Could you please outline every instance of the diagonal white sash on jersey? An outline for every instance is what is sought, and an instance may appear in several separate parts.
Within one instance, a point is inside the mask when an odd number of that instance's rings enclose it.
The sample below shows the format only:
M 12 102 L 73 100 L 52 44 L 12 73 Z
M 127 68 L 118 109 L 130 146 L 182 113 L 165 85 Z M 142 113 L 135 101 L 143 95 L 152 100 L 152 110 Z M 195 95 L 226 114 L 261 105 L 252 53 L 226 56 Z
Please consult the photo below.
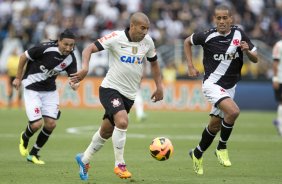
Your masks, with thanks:
M 54 76 L 53 75 L 51 76 L 45 73 L 36 73 L 34 74 L 30 74 L 26 79 L 22 80 L 22 83 L 24 87 L 29 86 L 29 85 L 34 83 L 43 81 L 50 77 Z M 72 63 L 72 56 L 70 55 L 67 57 L 53 69 L 54 73 L 54 75 L 56 75 L 60 72 L 61 72 Z M 64 63 L 64 65 L 62 68 L 62 63 Z
M 230 65 L 232 61 L 233 60 L 230 59 L 226 60 L 221 60 L 219 65 L 217 67 L 213 73 L 211 73 L 207 80 L 212 81 L 210 82 L 216 83 L 226 72 Z M 227 50 L 225 54 L 235 54 L 237 47 L 233 45 L 230 45 Z M 231 41 L 231 44 L 233 40 L 238 39 L 241 43 L 241 37 L 242 39 L 240 32 L 236 30 L 234 33 L 233 37 Z M 218 34 L 212 34 L 210 35 L 217 36 L 218 36 Z

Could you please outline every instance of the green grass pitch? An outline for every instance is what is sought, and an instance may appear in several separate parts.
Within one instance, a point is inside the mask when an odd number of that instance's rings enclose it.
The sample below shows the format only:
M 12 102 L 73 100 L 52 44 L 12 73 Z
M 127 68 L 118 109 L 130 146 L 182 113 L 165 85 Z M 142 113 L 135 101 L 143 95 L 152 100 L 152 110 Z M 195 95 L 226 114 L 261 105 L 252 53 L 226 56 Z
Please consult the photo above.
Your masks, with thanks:
M 103 111 L 97 110 L 62 109 L 62 115 L 53 134 L 40 153 L 42 159 L 47 163 L 41 166 L 28 163 L 25 158 L 21 157 L 18 150 L 20 132 L 26 127 L 27 119 L 24 110 L 16 110 L 0 109 L 0 115 L 1 119 L 0 128 L 0 184 L 75 184 L 79 183 L 96 184 L 202 184 L 206 183 L 211 184 L 274 184 L 282 183 L 282 137 L 278 136 L 276 131 L 272 124 L 272 119 L 276 116 L 275 112 L 241 112 L 236 124 L 229 142 L 229 155 L 233 165 L 229 168 L 225 168 L 218 163 L 214 154 L 214 150 L 217 144 L 218 135 L 214 142 L 204 155 L 204 176 L 198 176 L 193 172 L 191 160 L 188 156 L 188 150 L 197 145 L 203 129 L 208 121 L 208 113 L 194 112 L 167 112 L 149 111 L 147 120 L 143 122 L 136 122 L 134 112 L 131 113 L 126 145 L 125 150 L 125 157 L 128 168 L 133 173 L 133 178 L 125 180 L 120 179 L 113 174 L 114 158 L 111 140 L 92 158 L 88 181 L 81 181 L 78 174 L 78 167 L 74 159 L 76 154 L 85 150 L 89 143 L 94 132 L 99 127 Z M 156 161 L 149 155 L 149 145 L 156 136 L 166 136 L 173 142 L 175 152 L 168 161 Z M 29 147 L 33 146 L 37 133 L 30 141 Z

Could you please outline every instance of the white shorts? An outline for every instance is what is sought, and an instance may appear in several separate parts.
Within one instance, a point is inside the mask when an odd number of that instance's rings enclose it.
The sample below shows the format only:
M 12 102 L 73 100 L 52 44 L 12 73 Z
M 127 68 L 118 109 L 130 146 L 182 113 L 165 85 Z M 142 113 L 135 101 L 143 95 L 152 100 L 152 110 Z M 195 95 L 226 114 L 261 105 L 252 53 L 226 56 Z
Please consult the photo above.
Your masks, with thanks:
M 217 106 L 220 101 L 225 98 L 229 98 L 234 99 L 236 85 L 233 87 L 229 89 L 225 89 L 218 85 L 208 81 L 205 81 L 203 84 L 202 90 L 203 94 L 208 101 L 213 105 L 210 114 L 212 115 L 219 116 L 222 118 L 224 118 L 224 114 L 223 113 Z
M 59 113 L 59 95 L 57 91 L 39 91 L 41 92 L 30 90 L 24 88 L 23 92 L 26 111 L 26 113 L 30 122 L 32 122 L 41 119 L 43 116 L 48 117 L 55 119 L 58 119 Z

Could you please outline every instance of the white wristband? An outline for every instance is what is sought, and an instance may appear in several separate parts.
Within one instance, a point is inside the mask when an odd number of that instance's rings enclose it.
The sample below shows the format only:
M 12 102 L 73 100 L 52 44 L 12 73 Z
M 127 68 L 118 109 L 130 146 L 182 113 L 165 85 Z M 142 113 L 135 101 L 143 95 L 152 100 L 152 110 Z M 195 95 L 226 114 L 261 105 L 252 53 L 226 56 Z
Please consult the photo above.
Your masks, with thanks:
M 278 77 L 277 76 L 273 76 L 272 78 L 272 82 L 278 82 Z

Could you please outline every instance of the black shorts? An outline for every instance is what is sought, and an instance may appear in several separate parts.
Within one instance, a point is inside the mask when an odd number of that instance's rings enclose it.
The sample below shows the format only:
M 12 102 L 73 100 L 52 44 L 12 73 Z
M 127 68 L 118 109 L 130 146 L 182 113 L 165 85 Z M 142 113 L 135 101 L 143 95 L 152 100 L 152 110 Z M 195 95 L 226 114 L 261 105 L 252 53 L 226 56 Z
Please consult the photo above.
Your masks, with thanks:
M 99 95 L 100 101 L 104 108 L 105 109 L 105 113 L 103 119 L 109 119 L 113 126 L 115 125 L 113 115 L 122 110 L 126 110 L 128 114 L 129 113 L 131 108 L 134 103 L 134 100 L 131 100 L 127 98 L 118 92 L 117 90 L 109 88 L 104 88 L 100 86 L 99 91 Z
M 275 98 L 277 102 L 282 102 L 282 84 L 279 84 L 279 88 L 278 89 L 274 89 Z

